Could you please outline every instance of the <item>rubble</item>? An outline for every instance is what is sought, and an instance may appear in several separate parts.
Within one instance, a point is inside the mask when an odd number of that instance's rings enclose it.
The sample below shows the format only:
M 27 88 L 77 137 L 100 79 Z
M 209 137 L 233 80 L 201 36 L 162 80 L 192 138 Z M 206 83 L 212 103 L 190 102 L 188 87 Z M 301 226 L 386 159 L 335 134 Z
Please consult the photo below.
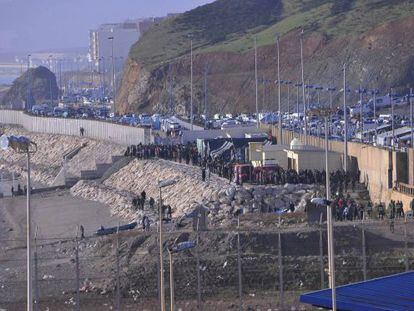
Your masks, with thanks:
M 146 192 L 147 198 L 152 197 L 158 202 L 159 194 L 158 182 L 161 180 L 174 179 L 178 181 L 173 185 L 162 189 L 163 204 L 171 205 L 174 217 L 179 217 L 194 210 L 197 206 L 202 206 L 208 209 L 210 218 L 213 222 L 220 223 L 231 217 L 240 210 L 244 213 L 257 212 L 271 212 L 288 209 L 290 201 L 294 203 L 296 210 L 303 211 L 307 201 L 319 191 L 319 187 L 315 185 L 292 184 L 280 185 L 253 185 L 239 186 L 213 174 L 209 181 L 203 182 L 201 178 L 201 168 L 164 160 L 135 160 L 105 180 L 103 184 L 87 181 L 79 181 L 71 190 L 71 194 L 90 200 L 98 201 L 109 205 L 112 213 L 131 221 L 139 221 L 145 214 L 153 220 L 158 220 L 158 210 L 151 210 L 147 207 L 143 210 L 134 210 L 132 203 L 133 197 L 141 195 L 142 190 Z
M 85 145 L 73 158 L 67 161 L 67 172 L 73 176 L 80 176 L 80 170 L 91 170 L 96 169 L 96 163 L 111 163 L 111 159 L 112 155 L 122 155 L 124 151 L 124 147 L 111 143 L 91 139 L 83 137 L 70 136 L 51 134 L 45 134 L 29 132 L 19 127 L 12 127 L 8 126 L 3 129 L 6 135 L 13 135 L 17 136 L 22 135 L 28 137 L 37 144 L 37 152 L 31 155 L 31 177 L 36 182 L 45 185 L 50 185 L 58 174 L 63 165 L 63 155 L 68 152 L 80 146 Z M 0 159 L 0 170 L 12 171 L 23 176 L 26 176 L 26 155 L 18 153 L 10 149 L 2 151 Z

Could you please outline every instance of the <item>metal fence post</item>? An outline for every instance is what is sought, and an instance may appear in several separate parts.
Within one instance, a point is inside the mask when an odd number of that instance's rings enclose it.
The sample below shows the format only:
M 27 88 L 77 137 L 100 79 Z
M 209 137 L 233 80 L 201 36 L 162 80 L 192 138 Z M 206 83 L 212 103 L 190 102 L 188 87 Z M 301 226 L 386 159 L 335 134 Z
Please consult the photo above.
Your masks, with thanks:
M 241 264 L 240 245 L 240 220 L 238 216 L 237 235 L 237 248 L 238 268 L 238 279 L 239 299 L 239 310 L 241 311 L 243 310 L 243 306 L 242 287 L 242 268 Z
M 199 248 L 199 239 L 200 241 L 199 234 L 199 225 L 201 214 L 200 216 L 200 212 L 198 215 L 197 224 L 196 246 L 196 255 L 197 275 L 197 309 L 200 311 L 202 310 L 201 293 L 201 284 L 200 267 Z
M 119 248 L 119 226 L 118 224 L 116 239 L 116 310 L 119 311 L 120 311 L 120 267 Z
M 283 278 L 283 264 L 282 255 L 283 257 L 282 250 L 282 239 L 280 227 L 281 219 L 279 215 L 279 222 L 278 241 L 278 257 L 279 277 L 279 299 L 280 307 L 283 311 L 284 305 L 284 297 Z
M 363 272 L 363 280 L 365 281 L 367 278 L 367 272 L 366 253 L 366 242 L 365 231 L 364 222 L 363 219 L 361 223 L 362 241 L 362 260 L 363 268 L 362 266 Z
M 407 219 L 405 216 L 404 225 L 404 250 L 405 254 L 404 258 L 405 264 L 405 271 L 408 271 L 409 269 L 408 252 L 408 245 L 407 228 Z
M 78 231 L 80 230 L 77 230 L 75 243 L 76 241 L 75 254 L 76 274 L 76 281 L 75 279 L 76 285 L 76 310 L 79 311 L 80 309 L 80 278 L 79 259 L 79 248 Z
M 35 301 L 34 305 L 35 311 L 38 311 L 39 309 L 39 302 L 40 304 L 39 297 L 39 292 L 38 273 L 38 262 L 37 243 L 37 235 L 38 229 L 36 226 L 36 230 L 34 240 L 34 248 L 35 246 L 34 253 L 34 285 L 35 297 Z
M 320 274 L 321 288 L 322 290 L 325 286 L 325 281 L 324 276 L 325 274 L 324 269 L 324 265 L 323 246 L 323 236 L 322 223 L 323 215 L 321 212 L 320 216 L 320 220 L 319 225 L 320 223 L 319 232 L 319 247 L 320 265 Z

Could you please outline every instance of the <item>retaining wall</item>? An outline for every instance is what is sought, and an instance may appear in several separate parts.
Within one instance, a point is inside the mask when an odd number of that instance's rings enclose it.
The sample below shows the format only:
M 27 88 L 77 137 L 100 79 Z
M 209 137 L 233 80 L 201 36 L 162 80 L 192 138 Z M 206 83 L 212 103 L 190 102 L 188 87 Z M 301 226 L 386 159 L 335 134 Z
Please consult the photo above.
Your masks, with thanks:
M 382 202 L 388 203 L 392 196 L 394 200 L 397 193 L 393 193 L 393 186 L 399 179 L 397 171 L 396 154 L 398 152 L 387 149 L 364 144 L 356 142 L 348 142 L 348 158 L 349 167 L 356 165 L 360 173 L 360 182 L 363 182 L 367 187 L 372 201 L 377 203 Z M 284 144 L 289 144 L 291 140 L 295 137 L 304 142 L 304 135 L 292 132 L 287 130 L 283 130 L 282 139 Z M 330 140 L 328 143 L 330 151 L 340 153 L 343 161 L 343 157 L 344 143 L 340 141 L 336 141 Z M 308 144 L 323 149 L 325 148 L 325 142 L 324 138 L 308 135 Z M 278 128 L 275 126 L 270 126 L 262 125 L 263 129 L 271 130 L 274 137 L 278 137 Z
M 44 133 L 79 136 L 81 126 L 85 129 L 85 136 L 91 138 L 102 140 L 110 141 L 118 144 L 127 145 L 142 143 L 149 143 L 152 141 L 151 136 L 151 130 L 107 122 L 94 120 L 57 118 L 49 117 L 41 117 L 29 115 L 21 111 L 11 110 L 0 110 L 0 124 L 6 124 L 19 125 L 23 127 L 28 131 Z

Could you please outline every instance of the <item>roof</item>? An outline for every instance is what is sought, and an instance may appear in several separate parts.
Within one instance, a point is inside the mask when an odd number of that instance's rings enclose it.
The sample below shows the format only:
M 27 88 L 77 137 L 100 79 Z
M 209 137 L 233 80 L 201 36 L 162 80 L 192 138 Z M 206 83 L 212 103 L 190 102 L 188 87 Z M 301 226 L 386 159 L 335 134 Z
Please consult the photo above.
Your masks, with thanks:
M 406 135 L 404 134 L 411 132 L 411 128 L 407 126 L 406 126 L 394 130 L 394 136 Z M 393 136 L 393 132 L 392 131 L 388 131 L 377 135 L 377 137 L 386 138 L 384 137 L 389 137 Z
M 384 277 L 338 287 L 336 288 L 337 306 L 337 310 L 349 310 L 382 311 L 387 310 L 391 311 L 414 310 L 414 271 Z M 324 308 L 332 308 L 331 290 L 327 289 L 325 290 L 317 291 L 301 295 L 300 300 L 301 302 Z

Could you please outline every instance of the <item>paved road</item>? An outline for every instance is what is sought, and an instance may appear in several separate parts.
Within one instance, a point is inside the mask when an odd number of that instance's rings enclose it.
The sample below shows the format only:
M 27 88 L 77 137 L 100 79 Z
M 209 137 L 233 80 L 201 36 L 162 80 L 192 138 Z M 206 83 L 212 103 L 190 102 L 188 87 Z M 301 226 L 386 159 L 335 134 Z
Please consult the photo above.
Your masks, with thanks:
M 170 118 L 173 121 L 178 123 L 183 127 L 187 129 L 191 129 L 191 124 L 188 122 L 182 120 L 174 116 Z M 193 124 L 193 130 L 204 130 L 204 128 Z

